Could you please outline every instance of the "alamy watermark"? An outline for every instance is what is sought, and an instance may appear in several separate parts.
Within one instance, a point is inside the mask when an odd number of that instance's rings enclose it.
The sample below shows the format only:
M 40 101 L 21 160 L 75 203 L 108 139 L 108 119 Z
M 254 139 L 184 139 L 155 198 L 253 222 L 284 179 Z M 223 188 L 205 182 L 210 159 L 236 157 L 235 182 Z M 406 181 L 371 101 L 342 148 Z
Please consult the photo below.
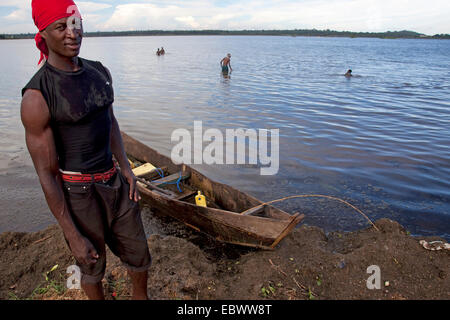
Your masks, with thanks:
M 76 265 L 71 265 L 67 268 L 66 273 L 70 274 L 70 275 L 67 280 L 66 285 L 68 289 L 75 289 L 79 290 L 81 287 L 81 272 L 80 268 Z
M 376 289 L 378 290 L 382 288 L 381 274 L 381 270 L 379 266 L 377 265 L 372 265 L 368 267 L 367 268 L 366 273 L 371 274 L 369 277 L 366 281 L 366 285 L 368 289 L 372 290 Z M 384 281 L 384 287 L 389 287 L 390 285 L 390 281 Z
M 367 288 L 371 290 L 376 289 L 381 289 L 381 271 L 379 266 L 375 265 L 372 265 L 367 268 L 366 272 L 372 275 L 366 280 L 366 284 Z
M 81 29 L 82 25 L 81 24 L 81 15 L 76 5 L 69 5 L 66 12 L 69 14 L 71 14 L 71 16 L 69 16 L 66 23 L 69 29 Z
M 278 173 L 279 167 L 279 129 L 246 129 L 242 128 L 234 129 L 225 129 L 225 134 L 218 129 L 211 128 L 203 131 L 203 125 L 202 121 L 194 121 L 194 127 L 193 136 L 189 130 L 181 128 L 173 131 L 171 137 L 171 143 L 178 143 L 172 148 L 171 155 L 172 161 L 176 164 L 239 164 L 260 165 L 260 175 L 274 175 Z

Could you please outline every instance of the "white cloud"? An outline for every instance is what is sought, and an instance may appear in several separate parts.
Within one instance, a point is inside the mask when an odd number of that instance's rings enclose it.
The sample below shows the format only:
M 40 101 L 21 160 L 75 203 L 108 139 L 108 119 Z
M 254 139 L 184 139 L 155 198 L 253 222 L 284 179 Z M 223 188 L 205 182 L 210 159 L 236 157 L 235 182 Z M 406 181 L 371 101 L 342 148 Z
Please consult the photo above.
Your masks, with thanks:
M 112 5 L 110 4 L 100 3 L 92 2 L 76 1 L 77 6 L 81 14 L 90 13 L 105 9 L 112 7 Z
M 427 27 L 417 31 L 427 32 L 440 30 L 450 32 L 450 21 L 444 25 L 435 25 L 435 16 L 450 16 L 450 1 L 444 0 L 434 0 L 434 5 L 424 4 L 423 0 L 398 0 L 394 1 L 378 0 L 330 0 L 328 1 L 300 2 L 290 3 L 284 2 L 284 4 L 254 11 L 248 23 L 251 27 L 259 27 L 263 25 L 278 27 L 282 25 L 288 28 L 309 28 L 360 31 L 379 31 L 409 29 L 415 30 L 418 21 L 428 21 Z
M 162 29 L 168 30 L 179 29 L 276 29 L 309 28 L 357 31 L 379 31 L 408 29 L 431 34 L 437 33 L 450 32 L 450 19 L 445 20 L 450 14 L 450 0 L 432 0 L 433 6 L 420 0 L 342 0 L 288 1 L 284 0 L 274 1 L 251 0 L 239 2 L 221 8 L 214 6 L 211 2 L 198 0 L 194 2 L 170 2 L 171 5 L 146 3 L 134 3 L 118 5 L 110 18 L 97 26 L 99 30 Z M 436 20 L 443 23 L 436 24 Z
M 21 8 L 27 8 L 31 7 L 31 0 L 2 0 L 0 6 L 18 7 Z
M 192 29 L 196 29 L 200 28 L 201 25 L 193 18 L 195 17 L 189 16 L 185 16 L 183 17 L 175 17 L 175 20 L 183 23 L 187 25 L 186 26 Z
M 450 0 L 376 0 L 246 0 L 221 3 L 221 7 L 216 6 L 217 1 L 197 0 L 191 1 L 167 0 L 136 0 L 131 3 L 125 3 L 111 0 L 107 3 L 103 2 L 83 1 L 76 1 L 84 18 L 86 31 L 109 30 L 137 30 L 160 29 L 164 30 L 189 29 L 282 29 L 305 28 L 363 31 L 412 30 L 428 34 L 443 33 L 450 33 Z M 6 18 L 0 18 L 0 32 L 5 32 L 13 22 L 24 22 L 31 17 L 30 0 L 1 0 L 0 6 L 12 6 L 18 8 Z M 101 11 L 109 8 L 114 10 Z
M 19 9 L 14 11 L 5 17 L 6 20 L 14 22 L 22 22 L 27 20 L 30 19 L 31 15 L 32 14 L 28 11 L 30 10 L 23 9 Z
M 1 0 L 0 6 L 13 7 L 17 9 L 12 12 L 3 18 L 9 23 L 14 23 L 25 22 L 30 19 L 31 19 L 31 1 L 23 0 Z

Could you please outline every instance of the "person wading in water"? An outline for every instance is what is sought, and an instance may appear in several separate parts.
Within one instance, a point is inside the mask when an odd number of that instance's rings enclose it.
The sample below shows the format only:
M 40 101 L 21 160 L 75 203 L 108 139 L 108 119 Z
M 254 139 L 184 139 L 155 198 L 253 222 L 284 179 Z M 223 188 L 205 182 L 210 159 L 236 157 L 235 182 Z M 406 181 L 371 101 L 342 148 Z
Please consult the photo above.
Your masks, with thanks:
M 35 38 L 37 46 L 41 52 L 41 61 L 46 58 L 42 66 L 22 90 L 21 118 L 25 129 L 26 144 L 32 159 L 49 207 L 63 231 L 67 243 L 81 271 L 81 286 L 90 299 L 105 299 L 101 281 L 104 276 L 106 263 L 105 244 L 127 267 L 133 286 L 133 299 L 147 299 L 147 274 L 151 259 L 142 223 L 138 202 L 140 198 L 136 185 L 136 179 L 130 167 L 124 148 L 118 123 L 114 115 L 112 106 L 114 99 L 111 74 L 101 63 L 78 57 L 83 35 L 81 17 L 73 0 L 32 0 L 32 17 L 39 30 Z M 121 167 L 115 167 L 113 156 Z
M 229 52 L 226 57 L 225 57 L 221 60 L 220 64 L 222 68 L 222 73 L 224 73 L 228 74 L 229 71 L 232 72 L 231 61 L 231 55 Z

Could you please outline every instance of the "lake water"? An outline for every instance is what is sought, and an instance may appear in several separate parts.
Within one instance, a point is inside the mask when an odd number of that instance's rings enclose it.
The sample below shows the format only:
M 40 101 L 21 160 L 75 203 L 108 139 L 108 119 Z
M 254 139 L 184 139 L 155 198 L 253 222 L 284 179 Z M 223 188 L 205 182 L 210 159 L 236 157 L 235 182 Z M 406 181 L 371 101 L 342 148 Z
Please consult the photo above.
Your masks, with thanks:
M 168 156 L 175 144 L 169 140 L 174 129 L 184 128 L 192 132 L 194 121 L 202 121 L 204 130 L 214 128 L 221 130 L 242 128 L 280 129 L 280 167 L 277 176 L 261 176 L 258 166 L 242 165 L 195 165 L 198 169 L 213 179 L 233 186 L 266 201 L 296 194 L 320 194 L 341 198 L 353 204 L 374 220 L 385 217 L 397 220 L 414 235 L 438 235 L 450 240 L 450 40 L 396 40 L 333 38 L 241 36 L 85 38 L 80 57 L 102 61 L 110 70 L 114 78 L 115 100 L 114 110 L 123 130 Z M 19 114 L 20 90 L 36 71 L 38 53 L 32 40 L 0 41 L 0 136 L 0 168 L 3 175 L 12 169 L 6 164 L 21 155 L 26 166 L 30 166 Z M 281 207 L 291 212 L 299 211 L 308 214 L 305 223 L 331 230 L 351 231 L 366 226 L 368 222 L 349 207 L 328 199 L 306 198 L 280 203 Z M 232 55 L 233 72 L 229 78 L 222 77 L 219 62 L 229 51 Z M 17 220 L 9 219 L 2 229 L 18 229 L 14 221 L 21 221 L 17 215 Z M 342 75 L 350 67 L 355 77 L 348 79 Z M 159 57 L 154 54 L 162 45 L 167 55 Z

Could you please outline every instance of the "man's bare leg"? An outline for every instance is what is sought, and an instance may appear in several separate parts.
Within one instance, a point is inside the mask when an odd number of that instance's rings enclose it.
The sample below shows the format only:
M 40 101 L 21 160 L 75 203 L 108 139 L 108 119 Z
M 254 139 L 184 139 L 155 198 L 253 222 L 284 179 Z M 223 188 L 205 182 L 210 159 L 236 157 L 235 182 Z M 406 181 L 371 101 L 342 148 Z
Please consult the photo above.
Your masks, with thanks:
M 129 269 L 127 269 L 129 275 L 131 279 L 133 289 L 132 300 L 148 300 L 147 290 L 148 270 L 143 271 L 139 272 L 135 272 Z
M 93 284 L 81 283 L 81 286 L 85 293 L 91 301 L 92 300 L 105 300 L 103 286 L 101 280 L 100 282 Z

